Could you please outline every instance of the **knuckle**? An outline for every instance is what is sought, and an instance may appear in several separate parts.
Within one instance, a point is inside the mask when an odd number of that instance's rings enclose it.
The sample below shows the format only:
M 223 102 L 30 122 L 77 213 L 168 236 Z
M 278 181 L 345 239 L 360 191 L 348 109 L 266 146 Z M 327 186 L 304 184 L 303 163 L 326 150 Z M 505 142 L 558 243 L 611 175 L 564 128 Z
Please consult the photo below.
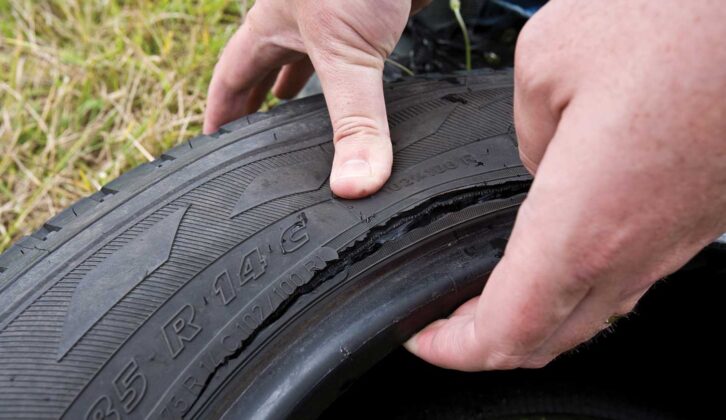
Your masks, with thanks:
M 379 21 L 362 23 L 360 19 L 352 18 L 351 13 L 342 12 L 339 7 L 335 7 L 328 5 L 319 5 L 311 9 L 305 16 L 301 23 L 301 30 L 311 43 L 321 59 L 333 63 L 341 61 L 383 68 L 381 63 L 390 53 L 394 47 L 398 37 L 393 33 L 388 33 L 392 26 L 399 26 L 391 22 L 387 25 Z M 371 12 L 366 9 L 358 11 L 363 15 Z M 384 15 L 383 20 L 389 18 Z M 400 26 L 405 24 L 405 19 Z
M 521 368 L 534 369 L 539 369 L 544 367 L 548 365 L 554 358 L 547 356 L 534 356 L 522 364 Z
M 535 175 L 537 171 L 538 167 L 538 163 L 537 165 L 533 160 L 528 157 L 526 153 L 521 146 L 518 151 L 520 160 L 524 166 L 531 174 Z
M 571 277 L 574 282 L 579 285 L 583 285 L 590 288 L 593 287 L 611 271 L 615 263 L 618 259 L 621 247 L 617 240 L 607 240 L 607 239 L 594 244 L 584 245 L 581 243 L 573 244 L 572 249 L 579 249 L 579 251 L 574 253 L 574 257 L 571 266 Z
M 247 31 L 253 34 L 255 38 L 267 37 L 268 33 L 267 28 L 270 26 L 266 24 L 269 20 L 270 12 L 264 9 L 264 3 L 259 3 L 252 7 L 245 16 L 242 26 Z
M 515 50 L 515 61 L 514 72 L 515 88 L 526 95 L 547 95 L 552 88 L 551 84 L 554 77 L 553 70 L 560 56 L 550 53 L 554 40 L 546 17 L 541 16 L 547 11 L 541 11 L 528 21 L 522 29 L 518 37 Z
M 523 367 L 527 360 L 527 355 L 520 355 L 507 351 L 493 351 L 485 359 L 484 369 L 489 370 L 510 370 Z
M 526 57 L 530 53 L 537 49 L 537 41 L 540 36 L 540 32 L 539 25 L 534 24 L 534 17 L 532 20 L 528 21 L 522 28 L 518 36 L 516 44 L 516 58 L 521 58 Z
M 515 64 L 514 69 L 515 75 L 515 83 L 521 87 L 526 87 L 528 83 L 536 73 L 536 58 L 540 55 L 538 50 L 542 47 L 539 44 L 540 32 L 539 27 L 528 22 L 521 31 L 517 40 L 515 51 Z
M 341 141 L 356 138 L 365 138 L 379 137 L 383 134 L 380 125 L 371 117 L 360 115 L 351 115 L 340 118 L 333 122 L 334 139 L 333 139 L 336 144 Z
M 529 53 L 540 53 L 551 44 L 552 39 L 557 37 L 560 32 L 558 29 L 562 18 L 556 16 L 559 12 L 556 5 L 551 4 L 543 8 L 530 18 L 522 28 L 517 39 L 516 49 L 522 49 Z
M 210 89 L 214 89 L 214 92 L 222 96 L 226 96 L 234 93 L 238 93 L 243 87 L 239 76 L 218 63 L 216 64 L 212 80 L 210 84 Z
M 321 41 L 316 44 L 315 51 L 321 62 L 332 68 L 337 68 L 343 65 L 350 65 L 370 68 L 382 71 L 384 64 L 384 60 L 388 53 L 388 49 L 379 47 L 374 43 L 362 38 L 342 37 L 330 36 L 327 41 Z
M 523 97 L 531 97 L 535 95 L 540 95 L 545 94 L 548 87 L 548 81 L 545 76 L 544 72 L 540 71 L 536 58 L 530 55 L 526 58 L 517 58 L 514 72 L 514 84 L 517 91 L 517 95 Z M 525 53 L 518 52 L 517 55 L 524 55 Z
M 336 9 L 325 5 L 322 5 L 317 7 L 313 7 L 309 10 L 311 18 L 310 21 L 315 22 L 316 28 L 311 28 L 310 35 L 313 36 L 320 36 L 324 42 L 330 34 L 334 34 L 340 30 L 341 19 Z

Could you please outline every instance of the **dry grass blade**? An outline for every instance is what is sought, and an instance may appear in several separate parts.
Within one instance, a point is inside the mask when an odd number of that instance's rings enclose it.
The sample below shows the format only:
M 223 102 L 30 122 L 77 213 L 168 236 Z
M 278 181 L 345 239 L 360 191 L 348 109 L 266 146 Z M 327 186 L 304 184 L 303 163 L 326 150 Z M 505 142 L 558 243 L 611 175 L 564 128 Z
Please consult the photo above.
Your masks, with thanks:
M 239 23 L 248 5 L 238 0 L 214 0 L 202 2 L 187 0 L 95 0 L 54 0 L 42 1 L 0 0 L 0 101 L 0 252 L 20 236 L 29 234 L 50 217 L 79 198 L 90 194 L 125 171 L 156 156 L 162 151 L 199 132 L 207 85 L 218 54 Z

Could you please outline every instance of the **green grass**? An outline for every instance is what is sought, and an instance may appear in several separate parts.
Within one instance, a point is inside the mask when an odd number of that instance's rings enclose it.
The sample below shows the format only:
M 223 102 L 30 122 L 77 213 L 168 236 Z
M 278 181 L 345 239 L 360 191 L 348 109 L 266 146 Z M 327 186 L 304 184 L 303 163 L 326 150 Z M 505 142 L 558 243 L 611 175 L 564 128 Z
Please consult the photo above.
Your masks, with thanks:
M 123 172 L 152 158 L 164 150 L 200 132 L 207 86 L 219 53 L 240 22 L 250 2 L 237 0 L 147 0 L 60 0 L 26 1 L 0 0 L 0 252 L 19 237 L 30 233 L 55 214 L 79 198 L 90 194 Z

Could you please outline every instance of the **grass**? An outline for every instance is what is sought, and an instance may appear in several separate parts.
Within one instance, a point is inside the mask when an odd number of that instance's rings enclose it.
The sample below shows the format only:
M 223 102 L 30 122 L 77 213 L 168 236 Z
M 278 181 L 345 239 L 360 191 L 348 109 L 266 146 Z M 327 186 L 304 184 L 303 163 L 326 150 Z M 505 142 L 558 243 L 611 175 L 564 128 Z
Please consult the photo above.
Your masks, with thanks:
M 34 231 L 46 220 L 79 198 L 91 194 L 126 170 L 152 159 L 166 149 L 200 132 L 207 86 L 219 53 L 240 22 L 249 6 L 247 0 L 193 0 L 48 0 L 40 1 L 0 0 L 0 168 L 0 252 L 15 240 Z
M 450 0 L 449 5 L 461 30 L 464 42 L 465 52 L 465 67 L 467 71 L 472 71 L 471 50 L 470 40 L 469 38 L 467 26 L 462 16 L 461 11 L 461 4 L 460 0 Z

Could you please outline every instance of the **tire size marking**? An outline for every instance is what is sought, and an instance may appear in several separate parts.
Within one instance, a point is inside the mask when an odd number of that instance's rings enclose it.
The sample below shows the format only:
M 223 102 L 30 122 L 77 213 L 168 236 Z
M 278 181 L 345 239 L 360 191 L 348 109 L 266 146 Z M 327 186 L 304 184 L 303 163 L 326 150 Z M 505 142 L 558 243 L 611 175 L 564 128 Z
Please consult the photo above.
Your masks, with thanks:
M 252 281 L 260 279 L 267 271 L 269 255 L 265 255 L 258 246 L 242 255 L 239 273 L 239 281 L 236 289 L 227 270 L 223 271 L 213 279 L 211 287 L 212 294 L 216 299 L 210 296 L 210 300 L 215 300 L 222 306 L 226 306 L 237 297 L 237 290 Z M 294 222 L 282 232 L 279 242 L 279 246 L 282 254 L 289 254 L 296 251 L 309 242 L 310 237 L 307 231 L 308 220 L 304 212 L 300 212 Z M 277 289 L 273 289 L 273 293 L 279 296 L 293 292 L 296 286 L 299 286 L 301 279 L 291 279 L 292 283 L 287 281 L 280 285 L 285 291 L 282 295 Z M 253 310 L 259 318 L 264 318 L 261 308 Z M 268 243 L 267 248 L 273 250 Z
M 228 266 L 206 280 L 205 292 L 198 296 L 202 304 L 182 303 L 160 327 L 159 345 L 166 349 L 154 352 L 154 357 L 146 359 L 132 358 L 118 370 L 109 384 L 111 388 L 110 392 L 97 398 L 86 413 L 86 419 L 120 420 L 140 407 L 149 389 L 149 383 L 143 369 L 150 375 L 152 370 L 163 369 L 168 370 L 169 362 L 185 354 L 184 350 L 195 342 L 194 352 L 185 357 L 194 356 L 177 381 L 159 398 L 151 402 L 154 412 L 153 417 L 177 418 L 190 409 L 197 396 L 203 391 L 206 380 L 228 356 L 239 350 L 240 346 L 273 314 L 281 304 L 292 296 L 330 262 L 338 258 L 337 252 L 331 248 L 323 247 L 315 250 L 271 281 L 261 282 L 269 272 L 272 257 L 277 260 L 275 267 L 283 267 L 288 257 L 284 257 L 302 249 L 311 239 L 308 229 L 308 220 L 304 213 L 299 213 L 281 232 L 279 238 L 239 252 L 236 265 Z M 222 329 L 208 341 L 200 339 L 211 316 L 223 309 L 232 317 Z M 254 298 L 247 302 L 240 298 L 252 296 L 247 292 L 242 292 L 244 286 L 263 288 L 259 293 L 252 291 Z M 160 358 L 155 356 L 164 354 L 169 356 Z M 273 253 L 276 247 L 282 253 Z M 152 400 L 148 398 L 144 405 Z
M 112 398 L 108 395 L 104 394 L 97 398 L 86 413 L 85 418 L 88 420 L 120 420 L 122 417 L 120 410 L 127 414 L 131 414 L 143 399 L 147 390 L 148 382 L 146 377 L 141 370 L 136 358 L 131 358 L 114 378 L 112 384 L 117 399 Z
M 267 266 L 267 262 L 260 252 L 259 248 L 255 248 L 244 256 L 242 259 L 242 263 L 240 271 L 240 286 L 243 286 L 250 281 L 260 278 L 265 272 Z
M 161 331 L 168 350 L 173 360 L 185 349 L 185 342 L 191 341 L 202 330 L 201 326 L 194 323 L 196 312 L 194 307 L 190 304 L 184 304 L 181 309 L 162 326 Z
M 292 253 L 307 243 L 310 239 L 307 230 L 307 218 L 304 212 L 303 212 L 298 215 L 297 221 L 295 222 L 282 233 L 280 240 L 280 248 L 283 254 Z
M 398 191 L 404 188 L 409 187 L 429 177 L 439 175 L 451 170 L 457 169 L 462 164 L 468 167 L 472 167 L 481 164 L 473 154 L 466 154 L 461 156 L 452 158 L 440 163 L 416 171 L 399 179 L 393 180 L 384 188 L 389 191 Z
M 136 360 L 132 358 L 113 380 L 113 386 L 119 399 L 122 403 L 122 407 L 125 413 L 129 414 L 136 408 L 143 398 L 147 389 L 147 379 L 140 370 L 139 366 Z
M 213 293 L 220 299 L 221 306 L 225 306 L 229 303 L 236 298 L 236 292 L 228 273 L 225 269 L 224 271 L 215 278 L 213 282 L 212 287 Z
M 97 399 L 87 412 L 85 418 L 88 420 L 117 420 L 121 419 L 121 418 L 117 410 L 113 408 L 113 405 L 111 400 L 107 395 L 103 395 Z
M 304 286 L 312 280 L 317 272 L 326 268 L 330 262 L 338 258 L 337 252 L 333 248 L 321 247 L 274 280 L 267 290 L 248 303 L 228 321 L 226 325 L 210 341 L 179 376 L 179 380 L 172 385 L 160 401 L 151 417 L 159 416 L 169 418 L 177 418 L 185 413 L 203 390 L 208 378 L 226 358 L 238 351 L 243 343 L 260 327 L 281 304 L 296 293 L 299 287 Z

